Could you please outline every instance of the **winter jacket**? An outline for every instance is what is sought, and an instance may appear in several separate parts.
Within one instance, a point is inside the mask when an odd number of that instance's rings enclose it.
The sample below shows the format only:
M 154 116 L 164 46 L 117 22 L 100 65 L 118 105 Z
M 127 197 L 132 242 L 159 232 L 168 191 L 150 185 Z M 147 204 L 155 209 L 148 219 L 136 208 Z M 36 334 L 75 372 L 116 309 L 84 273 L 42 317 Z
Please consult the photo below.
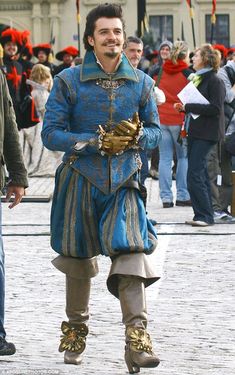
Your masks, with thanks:
M 0 183 L 0 189 L 1 191 L 5 183 L 5 169 L 4 167 L 5 163 L 9 174 L 9 184 L 17 186 L 28 187 L 27 174 L 26 170 L 24 166 L 22 154 L 19 142 L 19 139 L 14 110 L 7 83 L 4 75 L 0 69 L 0 150 L 1 160 Z
M 229 60 L 226 65 L 220 68 L 218 72 L 218 77 L 224 82 L 226 91 L 225 101 L 225 105 L 227 108 L 227 112 L 225 109 L 225 117 L 227 114 L 227 121 L 224 122 L 228 124 L 226 131 L 227 134 L 232 134 L 230 133 L 235 132 L 235 113 L 232 118 L 231 120 L 231 117 L 234 112 L 235 91 L 232 88 L 235 82 L 235 62 Z M 227 68 L 231 71 L 232 74 L 228 75 Z M 228 105 L 231 104 L 231 107 Z
M 224 137 L 224 101 L 226 92 L 225 91 L 225 87 L 223 82 L 217 75 L 215 71 L 209 71 L 202 75 L 202 80 L 197 87 L 199 91 L 209 102 L 209 104 L 199 104 L 193 103 L 185 105 L 185 109 L 186 113 L 192 113 L 201 115 L 194 120 L 191 115 L 190 119 L 188 135 L 195 138 L 213 141 L 217 142 L 219 140 Z
M 189 82 L 188 82 L 187 78 L 192 71 L 189 69 L 187 64 L 183 60 L 178 60 L 177 64 L 173 64 L 172 60 L 167 60 L 164 64 L 162 68 L 162 74 L 160 70 L 159 74 L 161 74 L 160 80 L 158 86 L 164 93 L 166 97 L 166 102 L 159 107 L 160 123 L 166 125 L 182 125 L 184 118 L 184 114 L 177 112 L 174 108 L 174 103 L 179 102 L 177 95 Z

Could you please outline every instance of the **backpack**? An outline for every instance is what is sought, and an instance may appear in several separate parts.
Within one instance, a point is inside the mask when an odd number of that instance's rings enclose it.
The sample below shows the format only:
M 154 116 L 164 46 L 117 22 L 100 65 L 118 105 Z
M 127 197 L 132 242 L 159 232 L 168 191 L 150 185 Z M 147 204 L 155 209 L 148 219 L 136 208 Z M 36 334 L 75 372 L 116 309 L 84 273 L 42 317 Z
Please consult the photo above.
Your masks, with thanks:
M 19 116 L 18 125 L 19 129 L 28 128 L 37 125 L 40 121 L 39 115 L 36 109 L 35 103 L 34 100 L 31 95 L 31 91 L 30 86 L 26 84 L 26 80 L 27 78 L 25 74 L 23 74 L 22 77 L 22 87 L 20 95 L 21 100 L 20 101 L 19 106 L 18 104 L 19 109 L 18 118 Z
M 40 121 L 40 119 L 37 111 L 35 105 L 34 100 L 31 95 L 32 94 L 26 94 L 19 106 L 20 112 L 20 122 L 19 126 L 21 129 L 24 128 L 28 128 L 37 125 Z

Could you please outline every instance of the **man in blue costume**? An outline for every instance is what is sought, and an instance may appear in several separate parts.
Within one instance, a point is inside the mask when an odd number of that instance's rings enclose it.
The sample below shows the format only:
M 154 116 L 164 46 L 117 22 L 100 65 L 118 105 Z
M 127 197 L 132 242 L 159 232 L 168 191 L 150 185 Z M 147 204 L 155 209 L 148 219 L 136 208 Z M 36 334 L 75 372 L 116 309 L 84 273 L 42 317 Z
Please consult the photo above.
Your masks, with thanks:
M 158 114 L 153 94 L 154 81 L 142 72 L 134 69 L 122 52 L 124 40 L 124 25 L 121 6 L 114 4 L 102 4 L 91 10 L 87 17 L 84 38 L 84 44 L 87 51 L 82 65 L 64 70 L 55 78 L 53 88 L 47 103 L 42 136 L 44 145 L 51 150 L 65 151 L 63 162 L 57 170 L 51 216 L 51 244 L 53 249 L 60 254 L 53 262 L 55 267 L 66 274 L 66 312 L 69 322 L 62 322 L 63 335 L 59 350 L 65 351 L 64 358 L 65 363 L 80 364 L 88 332 L 90 281 L 98 272 L 97 255 L 109 256 L 112 262 L 107 284 L 109 291 L 120 300 L 126 334 L 125 360 L 130 373 L 139 372 L 141 367 L 156 367 L 160 361 L 153 352 L 150 337 L 146 331 L 147 319 L 145 296 L 145 288 L 159 278 L 150 266 L 148 256 L 156 248 L 156 232 L 146 216 L 144 205 L 140 195 L 138 178 L 141 165 L 139 150 L 156 147 L 161 137 Z

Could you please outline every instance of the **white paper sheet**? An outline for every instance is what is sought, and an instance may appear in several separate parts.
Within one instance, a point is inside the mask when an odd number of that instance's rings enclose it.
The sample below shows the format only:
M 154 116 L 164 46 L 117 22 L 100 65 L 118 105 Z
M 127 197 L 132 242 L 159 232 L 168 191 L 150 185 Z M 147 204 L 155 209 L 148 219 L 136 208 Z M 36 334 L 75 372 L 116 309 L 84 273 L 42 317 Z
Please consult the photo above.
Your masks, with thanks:
M 198 104 L 209 104 L 209 102 L 198 90 L 193 83 L 194 82 L 191 82 L 187 84 L 177 95 L 181 101 L 184 105 L 187 104 L 191 103 Z M 192 117 L 195 119 L 199 117 L 199 115 L 197 114 L 193 114 L 192 112 Z

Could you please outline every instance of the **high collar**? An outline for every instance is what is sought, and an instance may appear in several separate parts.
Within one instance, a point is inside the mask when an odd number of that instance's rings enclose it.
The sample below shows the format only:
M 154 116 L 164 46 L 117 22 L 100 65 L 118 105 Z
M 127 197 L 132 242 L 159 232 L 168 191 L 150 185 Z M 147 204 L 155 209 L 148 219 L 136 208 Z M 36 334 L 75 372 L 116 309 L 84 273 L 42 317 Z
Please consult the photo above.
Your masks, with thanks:
M 110 79 L 112 76 L 115 80 L 120 79 L 124 79 L 131 80 L 137 82 L 139 81 L 136 71 L 130 63 L 124 53 L 120 62 L 117 69 L 114 73 L 106 73 L 102 68 L 101 64 L 97 60 L 95 54 L 91 51 L 87 51 L 85 55 L 81 68 L 80 73 L 80 78 L 82 82 L 91 80 L 104 79 Z

